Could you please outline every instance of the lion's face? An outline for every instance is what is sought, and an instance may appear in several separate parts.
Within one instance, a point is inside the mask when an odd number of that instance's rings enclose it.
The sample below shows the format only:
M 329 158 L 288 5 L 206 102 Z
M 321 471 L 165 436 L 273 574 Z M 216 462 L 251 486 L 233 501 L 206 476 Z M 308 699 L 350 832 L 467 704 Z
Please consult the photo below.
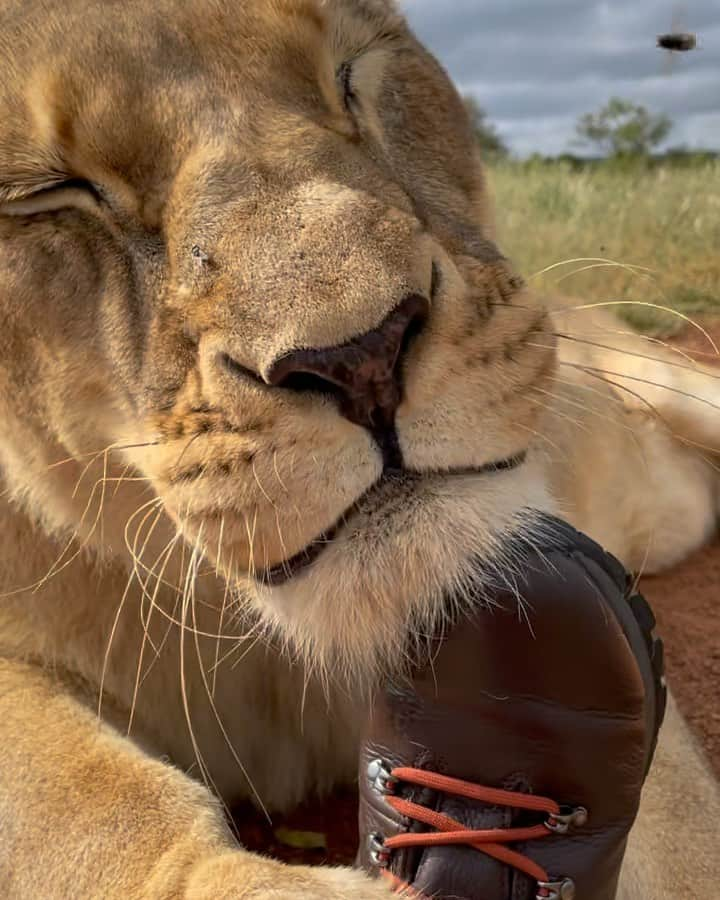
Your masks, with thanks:
M 553 358 L 545 317 L 490 240 L 482 177 L 461 102 L 443 72 L 383 0 L 256 0 L 105 4 L 97 0 L 58 3 L 50 20 L 44 3 L 7 3 L 0 22 L 3 42 L 0 155 L 0 304 L 5 322 L 0 338 L 4 465 L 18 488 L 23 477 L 13 430 L 74 457 L 113 444 L 123 447 L 115 468 L 131 463 L 188 541 L 213 560 L 233 586 L 301 643 L 369 656 L 393 651 L 409 618 L 430 614 L 439 591 L 463 578 L 472 554 L 485 553 L 525 508 L 545 504 L 544 487 L 530 447 L 541 403 L 534 391 L 551 373 Z

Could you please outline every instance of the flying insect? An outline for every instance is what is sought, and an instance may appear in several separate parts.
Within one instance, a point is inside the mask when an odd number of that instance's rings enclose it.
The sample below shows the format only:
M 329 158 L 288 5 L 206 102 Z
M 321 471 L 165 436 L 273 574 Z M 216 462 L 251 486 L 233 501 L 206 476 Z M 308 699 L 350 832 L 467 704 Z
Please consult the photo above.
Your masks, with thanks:
M 685 24 L 687 11 L 685 4 L 678 4 L 674 7 L 671 27 L 668 32 L 657 36 L 657 47 L 666 51 L 663 69 L 666 75 L 670 75 L 674 71 L 678 53 L 684 53 L 698 49 L 698 39 L 696 34 L 687 30 Z
M 675 32 L 657 36 L 657 46 L 666 50 L 673 52 L 685 52 L 693 50 L 697 48 L 697 35 L 690 33 Z

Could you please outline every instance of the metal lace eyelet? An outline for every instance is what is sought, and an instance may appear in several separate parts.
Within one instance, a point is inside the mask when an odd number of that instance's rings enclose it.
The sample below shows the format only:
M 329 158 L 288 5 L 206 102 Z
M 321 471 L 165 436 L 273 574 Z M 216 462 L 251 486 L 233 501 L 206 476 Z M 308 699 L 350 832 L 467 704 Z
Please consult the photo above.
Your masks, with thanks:
M 368 835 L 368 847 L 370 859 L 373 865 L 380 868 L 387 868 L 390 863 L 391 851 L 385 846 L 383 834 L 375 832 Z
M 551 814 L 544 824 L 547 829 L 555 833 L 563 835 L 568 833 L 572 828 L 581 828 L 587 824 L 589 816 L 587 809 L 581 807 L 562 807 L 560 813 L 556 814 Z
M 574 900 L 576 893 L 575 883 L 570 878 L 566 878 L 561 881 L 543 883 L 538 881 L 538 892 L 536 895 L 536 900 Z
M 393 776 L 389 766 L 382 759 L 376 759 L 369 763 L 367 769 L 367 775 L 371 788 L 378 793 L 382 795 L 386 795 L 393 794 L 397 781 Z

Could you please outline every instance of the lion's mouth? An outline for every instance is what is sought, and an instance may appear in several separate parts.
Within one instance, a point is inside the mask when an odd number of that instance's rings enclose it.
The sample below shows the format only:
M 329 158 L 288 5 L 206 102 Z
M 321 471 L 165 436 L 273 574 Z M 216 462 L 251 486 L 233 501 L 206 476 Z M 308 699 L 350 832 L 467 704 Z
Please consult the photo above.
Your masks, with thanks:
M 342 529 L 347 526 L 355 515 L 372 500 L 373 496 L 379 494 L 388 487 L 393 485 L 406 487 L 414 481 L 419 481 L 430 476 L 449 478 L 468 476 L 490 475 L 515 469 L 519 467 L 525 462 L 527 454 L 523 452 L 510 458 L 476 467 L 461 467 L 417 472 L 405 469 L 388 469 L 341 515 L 333 526 L 314 539 L 302 550 L 290 558 L 270 568 L 256 572 L 255 579 L 265 586 L 276 587 L 281 586 L 296 578 L 314 564 L 326 549 L 335 540 Z

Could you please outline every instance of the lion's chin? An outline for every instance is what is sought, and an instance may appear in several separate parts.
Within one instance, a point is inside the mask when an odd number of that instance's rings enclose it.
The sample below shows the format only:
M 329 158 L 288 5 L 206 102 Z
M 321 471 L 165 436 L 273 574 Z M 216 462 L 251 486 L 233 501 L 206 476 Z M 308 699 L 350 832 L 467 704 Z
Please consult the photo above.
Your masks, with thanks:
M 522 464 L 497 467 L 493 473 L 433 474 L 403 473 L 384 477 L 354 506 L 352 515 L 316 557 L 292 576 L 272 585 L 257 579 L 244 586 L 243 593 L 292 651 L 336 678 L 346 676 L 355 684 L 365 683 L 408 658 L 408 647 L 418 635 L 434 634 L 451 612 L 482 601 L 482 579 L 503 577 L 513 561 L 505 558 L 510 537 L 534 530 L 539 514 L 557 511 L 546 489 L 541 464 L 533 455 Z

